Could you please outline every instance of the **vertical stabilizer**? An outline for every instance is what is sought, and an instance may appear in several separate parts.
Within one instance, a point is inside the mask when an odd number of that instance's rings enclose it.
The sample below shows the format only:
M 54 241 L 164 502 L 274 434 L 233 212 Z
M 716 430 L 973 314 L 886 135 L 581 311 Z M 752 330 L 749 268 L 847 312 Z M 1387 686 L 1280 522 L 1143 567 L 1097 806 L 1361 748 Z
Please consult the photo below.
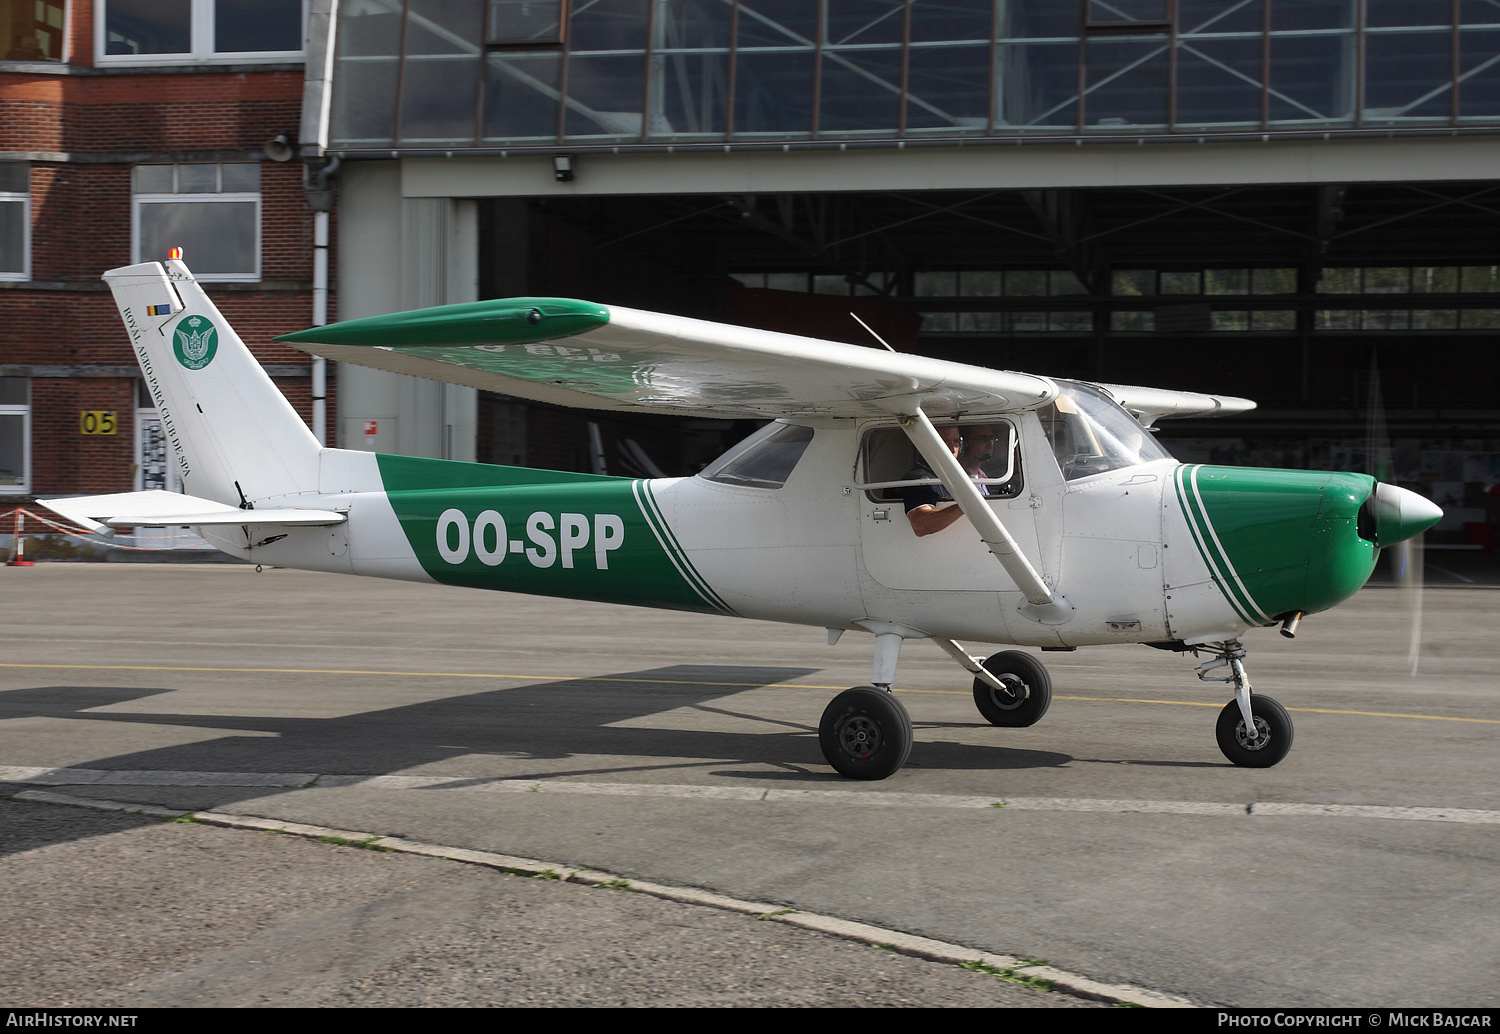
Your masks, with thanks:
M 314 436 L 181 261 L 171 260 L 118 268 L 105 273 L 170 444 L 187 493 L 233 505 L 318 490 L 319 446 Z

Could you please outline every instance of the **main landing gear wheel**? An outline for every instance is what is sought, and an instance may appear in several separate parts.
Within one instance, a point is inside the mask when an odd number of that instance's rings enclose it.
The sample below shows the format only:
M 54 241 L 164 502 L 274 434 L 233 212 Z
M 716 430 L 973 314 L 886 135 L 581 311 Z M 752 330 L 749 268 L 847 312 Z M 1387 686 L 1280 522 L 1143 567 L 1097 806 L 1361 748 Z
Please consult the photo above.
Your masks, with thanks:
M 983 667 L 1008 687 L 1006 693 L 996 690 L 978 678 L 973 683 L 974 701 L 981 715 L 993 725 L 1004 727 L 1028 727 L 1040 720 L 1049 708 L 1051 699 L 1050 675 L 1042 664 L 1022 651 L 1005 651 L 994 655 L 983 661 Z
M 899 770 L 907 760 L 913 743 L 913 730 L 910 718 L 902 704 L 889 693 L 869 686 L 848 689 L 833 699 L 823 713 L 819 728 L 819 742 L 826 760 L 839 773 L 850 778 L 870 780 L 884 779 Z
M 1251 697 L 1251 709 L 1255 727 L 1255 736 L 1248 734 L 1238 702 L 1232 700 L 1221 712 L 1216 723 L 1216 736 L 1221 751 L 1235 765 L 1256 768 L 1267 768 L 1275 765 L 1285 757 L 1291 748 L 1293 739 L 1293 724 L 1285 708 L 1272 698 L 1258 694 Z

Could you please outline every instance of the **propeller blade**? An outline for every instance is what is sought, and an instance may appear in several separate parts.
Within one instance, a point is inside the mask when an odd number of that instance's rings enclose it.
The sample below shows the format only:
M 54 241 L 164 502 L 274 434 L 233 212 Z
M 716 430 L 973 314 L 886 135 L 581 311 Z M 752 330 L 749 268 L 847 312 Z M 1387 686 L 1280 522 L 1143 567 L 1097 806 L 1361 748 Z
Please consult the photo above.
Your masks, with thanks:
M 1415 677 L 1419 664 L 1422 628 L 1424 584 L 1424 560 L 1423 535 L 1419 534 L 1396 545 L 1397 580 L 1404 610 L 1408 619 L 1410 632 L 1407 658 L 1411 676 Z

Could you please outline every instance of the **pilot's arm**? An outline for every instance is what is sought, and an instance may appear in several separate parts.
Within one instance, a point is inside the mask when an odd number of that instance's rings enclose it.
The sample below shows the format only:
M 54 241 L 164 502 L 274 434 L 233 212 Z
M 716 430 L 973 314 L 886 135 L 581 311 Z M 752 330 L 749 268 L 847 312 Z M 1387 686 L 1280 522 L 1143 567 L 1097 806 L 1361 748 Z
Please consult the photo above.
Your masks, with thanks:
M 941 531 L 953 524 L 962 516 L 962 509 L 944 493 L 940 495 L 936 486 L 923 485 L 906 488 L 902 494 L 907 516 L 916 535 L 921 537 Z M 912 471 L 908 476 L 931 477 L 930 473 L 925 470 Z
M 949 503 L 942 506 L 930 504 L 920 505 L 908 511 L 907 516 L 916 535 L 920 537 L 941 531 L 953 524 L 964 514 L 957 503 Z

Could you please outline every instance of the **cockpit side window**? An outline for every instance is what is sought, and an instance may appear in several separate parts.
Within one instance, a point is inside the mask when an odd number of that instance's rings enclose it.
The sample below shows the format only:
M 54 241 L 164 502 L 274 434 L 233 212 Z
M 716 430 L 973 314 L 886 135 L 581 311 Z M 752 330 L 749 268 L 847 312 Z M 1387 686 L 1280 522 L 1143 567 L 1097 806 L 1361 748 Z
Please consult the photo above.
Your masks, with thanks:
M 781 489 L 813 438 L 813 428 L 783 423 L 772 423 L 754 433 L 704 469 L 698 476 L 723 484 L 768 489 Z
M 1060 392 L 1054 401 L 1036 412 L 1066 481 L 1166 458 L 1170 456 L 1148 431 L 1120 406 L 1095 389 L 1078 383 L 1060 382 Z
M 899 427 L 883 427 L 867 432 L 861 444 L 860 463 L 861 486 L 873 502 L 900 503 L 911 489 L 937 482 L 906 434 Z M 997 419 L 981 422 L 960 423 L 961 444 L 959 460 L 966 470 L 971 470 L 982 493 L 994 498 L 1011 498 L 1019 494 L 1023 487 L 1018 435 L 1011 421 Z

